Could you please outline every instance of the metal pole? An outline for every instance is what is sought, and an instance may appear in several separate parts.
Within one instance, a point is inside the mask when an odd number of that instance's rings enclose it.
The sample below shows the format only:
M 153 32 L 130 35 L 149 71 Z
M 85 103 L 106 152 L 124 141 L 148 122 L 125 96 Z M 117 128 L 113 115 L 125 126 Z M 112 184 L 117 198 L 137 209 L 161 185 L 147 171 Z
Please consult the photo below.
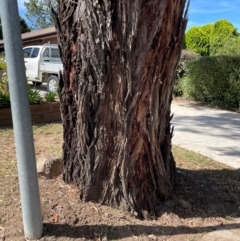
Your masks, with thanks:
M 0 13 L 2 24 L 5 51 L 6 55 L 9 86 L 14 133 L 17 158 L 19 181 L 22 210 L 24 231 L 26 239 L 37 239 L 41 237 L 43 231 L 38 183 L 36 167 L 35 151 L 34 148 L 32 126 L 30 113 L 30 109 L 27 91 L 27 86 L 24 62 L 21 36 L 17 0 L 1 0 L 0 5 Z

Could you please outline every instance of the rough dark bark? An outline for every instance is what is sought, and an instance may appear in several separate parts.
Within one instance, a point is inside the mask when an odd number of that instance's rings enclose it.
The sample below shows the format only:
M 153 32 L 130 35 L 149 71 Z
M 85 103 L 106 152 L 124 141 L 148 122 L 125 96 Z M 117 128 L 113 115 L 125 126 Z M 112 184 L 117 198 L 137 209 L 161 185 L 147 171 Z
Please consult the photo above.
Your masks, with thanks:
M 186 0 L 92 0 L 70 1 L 58 0 L 59 8 L 59 15 L 54 17 L 57 30 L 64 68 L 63 76 L 60 82 L 61 94 L 61 109 L 63 117 L 64 134 L 63 155 L 64 172 L 63 177 L 65 182 L 79 185 L 81 198 L 85 201 L 95 201 L 100 203 L 118 207 L 131 211 L 140 216 L 145 212 L 153 212 L 155 204 L 160 200 L 169 197 L 172 191 L 174 182 L 175 164 L 171 151 L 171 142 L 172 134 L 170 110 L 174 74 L 181 53 L 182 41 L 187 21 L 184 15 L 184 8 Z

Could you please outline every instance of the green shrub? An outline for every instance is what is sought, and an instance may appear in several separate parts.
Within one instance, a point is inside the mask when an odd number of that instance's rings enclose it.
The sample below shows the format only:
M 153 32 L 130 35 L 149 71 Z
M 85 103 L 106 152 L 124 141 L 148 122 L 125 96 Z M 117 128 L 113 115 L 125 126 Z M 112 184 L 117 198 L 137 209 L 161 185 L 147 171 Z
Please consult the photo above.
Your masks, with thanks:
M 233 56 L 240 55 L 240 36 L 237 36 L 233 37 L 229 37 L 223 44 L 223 46 L 216 51 L 215 55 L 224 55 Z
M 0 92 L 4 93 L 8 92 L 8 84 L 7 69 L 5 58 L 5 57 L 0 55 Z
M 189 97 L 195 100 L 225 108 L 230 109 L 238 109 L 240 105 L 240 56 L 217 56 L 213 57 L 202 57 L 194 61 L 190 62 L 188 66 L 187 81 L 185 84 L 187 84 L 187 90 L 184 90 L 184 94 Z
M 9 108 L 10 106 L 10 97 L 8 89 L 8 85 L 7 68 L 5 58 L 5 57 L 0 55 L 0 109 Z
M 55 102 L 57 97 L 58 96 L 56 92 L 54 92 L 50 91 L 52 92 L 47 92 L 44 97 L 47 103 L 48 102 Z
M 1 92 L 0 90 L 0 109 L 9 108 L 11 105 L 10 100 L 10 96 L 8 92 Z
M 30 105 L 34 105 L 41 104 L 42 102 L 42 98 L 39 91 L 35 89 L 30 89 L 29 87 L 28 92 L 29 101 Z
M 173 88 L 173 95 L 174 97 L 183 96 L 183 90 L 182 79 L 184 79 L 186 75 L 187 71 L 187 64 L 191 61 L 199 57 L 199 54 L 196 53 L 191 51 L 186 50 L 182 50 L 181 57 L 176 71 L 175 78 L 175 82 Z

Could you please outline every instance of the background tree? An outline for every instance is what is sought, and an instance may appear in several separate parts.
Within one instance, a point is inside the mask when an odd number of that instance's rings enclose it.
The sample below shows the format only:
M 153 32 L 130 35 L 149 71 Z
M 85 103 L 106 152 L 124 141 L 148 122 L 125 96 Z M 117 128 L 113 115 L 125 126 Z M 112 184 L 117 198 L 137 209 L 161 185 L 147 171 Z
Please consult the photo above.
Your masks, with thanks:
M 29 0 L 26 2 L 24 2 L 24 6 L 26 7 L 27 11 L 26 16 L 31 23 L 32 23 L 31 26 L 32 29 L 42 29 L 51 26 L 53 26 L 49 5 L 49 0 Z M 55 2 L 56 1 L 52 1 L 53 6 Z
M 213 26 L 210 37 L 210 55 L 212 56 L 216 55 L 218 51 L 222 48 L 224 44 L 228 39 L 232 37 L 236 37 L 238 35 L 237 30 L 229 21 L 225 20 L 218 20 Z
M 31 30 L 24 19 L 21 17 L 19 17 L 20 21 L 20 23 L 21 33 L 30 32 Z M 3 39 L 2 31 L 2 27 L 1 18 L 0 19 L 0 39 Z
M 78 184 L 80 191 L 80 197 L 85 201 L 94 201 L 131 211 L 140 216 L 153 211 L 160 199 L 168 198 L 173 189 L 175 173 L 175 164 L 171 150 L 171 143 L 172 133 L 170 111 L 171 98 L 175 72 L 180 56 L 187 19 L 184 15 L 185 1 L 167 0 L 133 0 L 117 1 L 113 0 L 91 1 L 86 0 L 78 1 L 57 0 L 59 8 L 57 14 L 53 13 L 57 30 L 64 69 L 59 85 L 60 98 L 64 132 L 63 157 L 63 178 L 65 182 Z
M 21 17 L 19 17 L 20 19 L 20 25 L 21 33 L 24 33 L 32 31 L 31 30 L 29 26 L 27 24 L 25 20 Z
M 211 24 L 205 24 L 207 25 L 203 25 L 201 28 L 204 33 L 210 38 L 210 34 L 211 34 L 213 30 L 213 26 L 215 25 Z
M 233 43 L 236 45 L 238 40 L 234 37 L 238 36 L 237 30 L 229 21 L 225 20 L 220 20 L 213 24 L 209 24 L 198 27 L 193 27 L 188 30 L 185 37 L 186 39 L 186 49 L 196 52 L 203 56 L 210 56 L 208 55 L 214 56 L 224 52 L 226 52 L 222 50 L 225 48 L 230 50 L 231 47 L 226 45 Z
M 209 54 L 209 46 L 210 48 L 209 39 L 209 35 L 208 31 L 203 31 L 206 30 L 201 27 L 191 27 L 193 28 L 189 29 L 185 36 L 186 47 L 187 49 L 195 52 L 198 53 L 203 56 L 208 56 Z

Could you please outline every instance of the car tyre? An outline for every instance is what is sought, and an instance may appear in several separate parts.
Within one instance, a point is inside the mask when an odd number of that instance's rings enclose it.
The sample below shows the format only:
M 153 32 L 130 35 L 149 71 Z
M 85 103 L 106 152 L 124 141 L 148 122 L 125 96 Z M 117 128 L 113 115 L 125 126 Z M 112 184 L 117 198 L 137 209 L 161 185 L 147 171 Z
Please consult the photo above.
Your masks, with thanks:
M 59 83 L 59 78 L 57 76 L 53 75 L 51 75 L 47 80 L 47 90 L 50 92 L 57 92 Z

